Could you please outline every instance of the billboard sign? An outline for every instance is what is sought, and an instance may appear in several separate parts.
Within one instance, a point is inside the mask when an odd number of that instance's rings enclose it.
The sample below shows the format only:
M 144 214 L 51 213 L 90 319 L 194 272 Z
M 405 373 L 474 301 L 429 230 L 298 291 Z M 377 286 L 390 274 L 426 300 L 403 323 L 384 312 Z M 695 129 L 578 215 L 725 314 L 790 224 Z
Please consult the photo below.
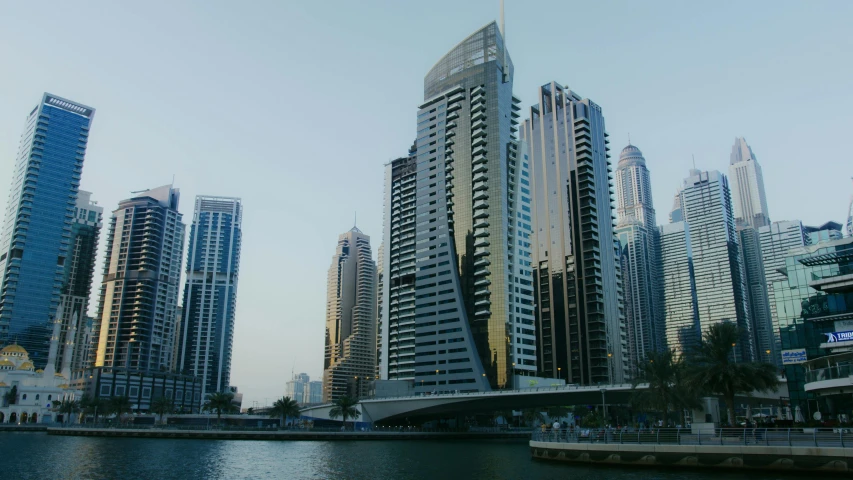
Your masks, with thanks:
M 783 365 L 787 365 L 800 364 L 806 362 L 807 360 L 806 350 L 803 347 L 798 349 L 794 349 L 782 350 L 781 354 L 782 360 Z

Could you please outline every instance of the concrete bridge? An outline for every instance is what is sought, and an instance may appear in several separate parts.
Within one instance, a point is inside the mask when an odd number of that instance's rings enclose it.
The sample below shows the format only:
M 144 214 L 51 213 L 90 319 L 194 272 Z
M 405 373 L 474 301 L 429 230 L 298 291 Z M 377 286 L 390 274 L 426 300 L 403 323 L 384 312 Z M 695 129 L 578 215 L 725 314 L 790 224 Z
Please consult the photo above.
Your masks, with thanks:
M 360 412 L 359 422 L 372 423 L 402 419 L 410 416 L 451 415 L 504 410 L 517 410 L 542 407 L 572 405 L 625 405 L 630 403 L 631 397 L 636 390 L 648 389 L 648 384 L 640 384 L 635 388 L 630 384 L 617 384 L 615 385 L 587 386 L 570 385 L 470 393 L 455 393 L 398 397 L 363 399 L 358 405 Z M 738 403 L 760 404 L 778 404 L 780 397 L 787 397 L 787 388 L 784 383 L 778 392 L 770 393 L 753 392 L 752 396 L 736 397 Z M 327 404 L 303 409 L 302 416 L 307 418 L 322 419 L 329 419 L 328 413 L 332 406 Z

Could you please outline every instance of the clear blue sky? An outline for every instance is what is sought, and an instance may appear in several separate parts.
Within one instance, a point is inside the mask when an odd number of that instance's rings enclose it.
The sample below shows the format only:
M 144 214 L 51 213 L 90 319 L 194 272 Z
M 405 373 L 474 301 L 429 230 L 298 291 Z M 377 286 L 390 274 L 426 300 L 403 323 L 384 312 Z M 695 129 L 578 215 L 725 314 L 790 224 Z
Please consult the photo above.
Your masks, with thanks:
M 244 236 L 232 380 L 245 394 L 245 404 L 281 396 L 292 369 L 319 377 L 322 367 L 326 274 L 338 234 L 350 228 L 357 210 L 359 227 L 372 237 L 375 251 L 381 237 L 383 164 L 404 153 L 414 138 L 416 107 L 422 99 L 423 76 L 438 59 L 464 37 L 498 16 L 498 0 L 364 1 L 30 2 L 0 0 L 0 201 L 4 205 L 24 117 L 47 91 L 97 108 L 81 183 L 109 213 L 130 192 L 174 182 L 182 190 L 182 212 L 189 223 L 195 194 L 241 196 L 245 205 Z M 853 108 L 853 36 L 848 29 L 853 10 L 851 1 L 646 2 L 624 1 L 506 1 L 507 41 L 516 69 L 514 91 L 528 109 L 539 85 L 555 80 L 602 105 L 615 160 L 629 136 L 644 153 L 650 169 L 659 222 L 665 223 L 673 195 L 695 156 L 698 168 L 726 170 L 735 136 L 745 136 L 762 164 L 772 220 L 799 219 L 812 224 L 845 219 L 853 172 L 848 144 Z

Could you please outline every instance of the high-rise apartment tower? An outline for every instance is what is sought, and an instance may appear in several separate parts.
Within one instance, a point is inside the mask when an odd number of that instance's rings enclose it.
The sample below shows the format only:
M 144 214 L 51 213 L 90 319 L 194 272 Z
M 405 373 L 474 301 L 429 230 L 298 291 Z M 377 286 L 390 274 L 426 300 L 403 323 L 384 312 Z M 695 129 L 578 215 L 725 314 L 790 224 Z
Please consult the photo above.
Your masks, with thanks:
M 628 368 L 628 341 L 623 309 L 623 296 L 617 243 L 614 234 L 614 206 L 611 200 L 612 182 L 607 135 L 601 110 L 597 104 L 553 82 L 539 88 L 538 105 L 531 107 L 530 116 L 523 124 L 522 140 L 529 144 L 532 184 L 534 240 L 533 277 L 536 294 L 540 373 L 547 377 L 560 377 L 570 383 L 586 384 L 619 383 L 625 380 Z
M 239 198 L 206 196 L 197 196 L 191 228 L 187 264 L 187 273 L 179 332 L 180 356 L 179 368 L 186 373 L 202 379 L 202 398 L 210 393 L 223 392 L 230 384 L 230 376 L 242 234 L 242 203 Z
M 185 228 L 178 210 L 180 191 L 169 184 L 151 190 L 135 192 L 132 198 L 121 201 L 112 215 L 107 238 L 103 280 L 96 324 L 93 328 L 96 344 L 94 366 L 116 368 L 145 372 L 170 371 L 172 364 L 176 334 L 176 316 Z
M 737 225 L 747 225 L 756 228 L 770 224 L 769 213 L 764 186 L 762 170 L 752 150 L 743 137 L 738 137 L 735 141 L 730 158 L 729 176 L 731 185 L 731 195 L 735 218 Z
M 350 231 L 340 235 L 328 274 L 325 340 L 325 357 L 323 379 L 323 398 L 327 403 L 343 396 L 358 397 L 366 395 L 370 380 L 375 377 L 376 361 L 376 265 L 372 258 L 370 238 L 354 226 Z

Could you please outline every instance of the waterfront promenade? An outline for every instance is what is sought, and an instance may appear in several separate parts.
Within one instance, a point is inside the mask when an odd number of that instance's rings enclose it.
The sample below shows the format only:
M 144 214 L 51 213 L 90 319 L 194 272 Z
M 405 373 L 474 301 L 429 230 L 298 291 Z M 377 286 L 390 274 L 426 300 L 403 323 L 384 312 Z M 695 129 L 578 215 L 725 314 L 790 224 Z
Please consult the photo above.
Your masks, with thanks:
M 536 459 L 574 463 L 627 465 L 756 469 L 760 470 L 825 471 L 853 474 L 853 434 L 849 428 L 819 429 L 708 428 L 702 430 L 680 429 L 637 430 L 593 429 L 580 429 L 570 432 L 534 432 L 530 443 L 531 455 Z

